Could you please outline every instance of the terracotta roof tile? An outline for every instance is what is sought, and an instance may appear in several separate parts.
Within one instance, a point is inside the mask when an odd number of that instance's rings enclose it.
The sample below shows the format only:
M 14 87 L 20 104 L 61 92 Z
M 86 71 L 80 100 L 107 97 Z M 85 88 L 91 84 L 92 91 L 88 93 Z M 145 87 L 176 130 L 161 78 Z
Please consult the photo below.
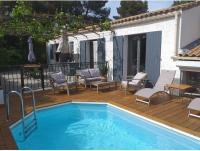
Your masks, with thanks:
M 183 54 L 179 54 L 179 56 L 184 57 L 200 57 L 200 39 L 199 39 L 197 40 L 196 40 L 183 48 L 182 50 L 185 51 Z

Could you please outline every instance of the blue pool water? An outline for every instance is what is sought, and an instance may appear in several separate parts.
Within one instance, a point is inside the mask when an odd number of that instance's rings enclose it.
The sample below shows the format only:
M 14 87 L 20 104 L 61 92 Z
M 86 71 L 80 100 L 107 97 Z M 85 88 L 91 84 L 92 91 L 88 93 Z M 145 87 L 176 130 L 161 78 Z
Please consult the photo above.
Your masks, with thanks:
M 166 149 L 179 149 L 183 150 L 192 149 L 200 149 L 200 142 L 195 139 L 191 138 L 168 129 L 157 125 L 138 117 L 116 108 L 110 105 L 104 104 L 93 104 L 73 103 L 69 103 L 42 110 L 37 111 L 38 126 L 36 130 L 23 142 L 22 136 L 22 132 L 21 123 L 14 126 L 11 129 L 13 136 L 20 150 L 21 149 L 102 149 L 123 149 L 141 150 L 149 149 L 147 150 Z

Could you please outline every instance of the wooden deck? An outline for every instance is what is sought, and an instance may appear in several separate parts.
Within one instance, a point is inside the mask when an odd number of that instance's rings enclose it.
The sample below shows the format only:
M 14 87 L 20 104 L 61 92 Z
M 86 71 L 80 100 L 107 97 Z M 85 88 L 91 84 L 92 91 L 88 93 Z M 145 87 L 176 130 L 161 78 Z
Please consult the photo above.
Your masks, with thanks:
M 136 103 L 135 98 L 133 94 L 128 94 L 125 96 L 123 91 L 117 90 L 112 91 L 100 92 L 98 95 L 95 90 L 80 88 L 78 92 L 74 91 L 69 97 L 65 92 L 59 92 L 54 95 L 51 90 L 38 92 L 35 94 L 37 102 L 37 108 L 50 105 L 64 102 L 73 100 L 76 101 L 90 101 L 105 102 L 109 102 L 113 104 L 128 110 L 139 114 L 154 120 L 165 124 L 170 126 L 192 134 L 200 137 L 200 119 L 194 118 L 188 118 L 187 116 L 188 112 L 187 108 L 186 108 L 190 101 L 190 99 L 186 98 L 184 100 L 175 98 L 168 101 L 165 100 L 169 100 L 169 96 L 163 96 L 161 97 L 157 96 L 153 99 L 153 103 L 149 107 L 145 104 L 141 103 Z M 9 130 L 8 126 L 20 118 L 20 112 L 19 101 L 13 96 L 11 103 L 12 110 L 11 121 L 6 123 L 5 106 L 0 106 L 0 149 L 15 149 L 17 148 Z M 29 112 L 31 108 L 30 106 L 31 98 L 28 94 L 25 98 L 25 107 L 27 112 Z

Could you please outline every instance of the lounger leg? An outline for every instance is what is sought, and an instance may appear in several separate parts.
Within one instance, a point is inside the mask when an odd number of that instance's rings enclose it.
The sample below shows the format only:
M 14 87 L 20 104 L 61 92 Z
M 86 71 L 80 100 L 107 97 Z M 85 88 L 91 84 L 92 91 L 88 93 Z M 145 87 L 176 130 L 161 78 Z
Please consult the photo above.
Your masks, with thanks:
M 188 117 L 190 117 L 190 111 L 189 109 Z

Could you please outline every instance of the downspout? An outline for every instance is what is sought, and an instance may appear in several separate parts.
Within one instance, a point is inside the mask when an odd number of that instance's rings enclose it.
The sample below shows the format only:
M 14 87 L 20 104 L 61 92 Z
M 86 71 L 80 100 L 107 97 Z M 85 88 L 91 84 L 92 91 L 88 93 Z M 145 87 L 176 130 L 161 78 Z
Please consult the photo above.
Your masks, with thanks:
M 174 56 L 177 56 L 178 54 L 179 49 L 180 45 L 180 34 L 181 28 L 180 30 L 181 24 L 181 20 L 182 10 L 180 10 L 176 12 L 175 15 L 175 41 L 174 52 Z

